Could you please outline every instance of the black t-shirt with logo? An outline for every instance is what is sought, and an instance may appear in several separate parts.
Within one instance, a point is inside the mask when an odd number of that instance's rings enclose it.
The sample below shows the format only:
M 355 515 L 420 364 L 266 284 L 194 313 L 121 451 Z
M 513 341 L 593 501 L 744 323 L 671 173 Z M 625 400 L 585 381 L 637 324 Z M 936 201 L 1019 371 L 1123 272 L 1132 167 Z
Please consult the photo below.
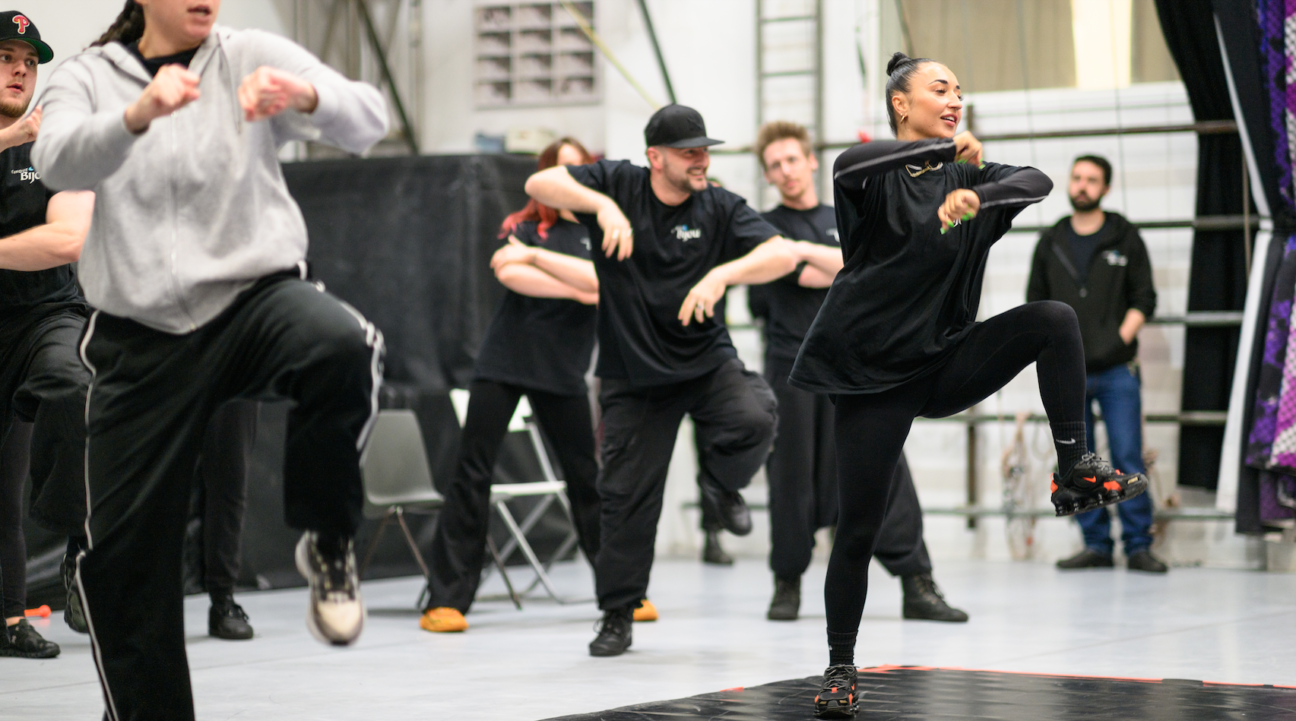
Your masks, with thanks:
M 597 373 L 601 378 L 629 380 L 635 386 L 650 386 L 693 379 L 711 371 L 737 355 L 720 316 L 683 326 L 677 315 L 690 290 L 714 267 L 743 256 L 779 232 L 735 194 L 716 186 L 695 193 L 679 206 L 662 204 L 651 188 L 649 170 L 626 161 L 605 161 L 568 168 L 575 180 L 612 198 L 634 227 L 633 254 L 623 262 L 601 252 L 602 233 L 592 216 L 583 216 L 595 248 L 593 256 L 600 283 L 598 334 L 600 349 Z
M 54 194 L 40 180 L 39 175 L 31 165 L 30 155 L 34 142 L 6 149 L 0 155 L 0 239 L 11 236 L 47 222 L 47 208 L 49 200 Z M 27 308 L 41 304 L 82 300 L 72 266 L 69 264 L 41 271 L 0 270 L 0 312 Z
M 531 297 L 508 290 L 488 329 L 475 365 L 474 378 L 501 382 L 562 395 L 582 395 L 588 392 L 584 376 L 589 368 L 595 340 L 597 309 L 569 299 Z M 590 259 L 590 234 L 583 225 L 560 219 L 547 232 L 547 239 L 540 238 L 535 221 L 518 224 L 513 233 L 522 243 L 586 260 Z
M 765 330 L 767 343 L 766 354 L 767 368 L 776 366 L 790 370 L 802 342 L 828 293 L 828 288 L 809 288 L 799 285 L 799 278 L 804 267 L 803 263 L 792 273 L 764 286 L 764 298 L 768 309 Z M 836 215 L 832 206 L 821 204 L 812 209 L 798 210 L 781 205 L 763 214 L 764 218 L 781 231 L 782 236 L 790 240 L 808 241 L 840 249 L 840 244 L 836 224 Z

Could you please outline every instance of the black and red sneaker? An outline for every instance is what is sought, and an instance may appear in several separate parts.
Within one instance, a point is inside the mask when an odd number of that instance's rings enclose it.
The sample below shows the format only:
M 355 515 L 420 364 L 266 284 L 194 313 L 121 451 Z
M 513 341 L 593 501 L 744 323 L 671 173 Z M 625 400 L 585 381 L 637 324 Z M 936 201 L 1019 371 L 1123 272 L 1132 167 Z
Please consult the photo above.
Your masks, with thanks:
M 821 690 L 815 699 L 815 718 L 854 718 L 858 710 L 860 694 L 856 691 L 857 671 L 856 666 L 849 664 L 829 666 L 825 671 Z
M 1148 488 L 1148 478 L 1143 474 L 1124 474 L 1093 453 L 1087 453 L 1062 478 L 1055 473 L 1051 482 L 1052 500 L 1058 517 L 1067 516 L 1122 502 L 1141 494 Z

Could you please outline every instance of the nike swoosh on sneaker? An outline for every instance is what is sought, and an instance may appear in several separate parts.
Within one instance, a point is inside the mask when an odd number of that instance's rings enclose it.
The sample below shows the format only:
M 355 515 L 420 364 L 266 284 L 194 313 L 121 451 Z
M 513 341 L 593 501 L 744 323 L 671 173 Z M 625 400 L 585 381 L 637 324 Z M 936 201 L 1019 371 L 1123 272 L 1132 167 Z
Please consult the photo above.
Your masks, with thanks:
M 1096 477 L 1083 477 L 1083 479 L 1087 481 L 1092 483 L 1096 483 Z

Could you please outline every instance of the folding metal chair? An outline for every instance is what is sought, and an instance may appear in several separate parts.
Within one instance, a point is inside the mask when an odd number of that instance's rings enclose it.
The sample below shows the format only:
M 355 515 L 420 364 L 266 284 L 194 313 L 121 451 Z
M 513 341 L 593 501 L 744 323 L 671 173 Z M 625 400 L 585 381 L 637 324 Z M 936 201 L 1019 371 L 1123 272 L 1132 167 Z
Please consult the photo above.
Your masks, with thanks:
M 379 526 L 369 544 L 360 568 L 360 576 L 364 574 L 380 539 L 389 524 L 394 523 L 400 527 L 408 547 L 426 579 L 430 573 L 405 519 L 405 512 L 432 513 L 444 506 L 444 499 L 434 488 L 423 439 L 416 415 L 412 410 L 382 410 L 378 415 L 367 447 L 361 459 L 361 474 L 365 492 L 363 513 L 366 518 L 379 520 Z M 503 559 L 491 543 L 491 555 L 499 568 L 503 571 Z M 520 609 L 520 600 L 506 577 L 505 582 L 516 605 Z M 421 605 L 423 598 L 422 592 L 417 602 Z
M 504 565 L 514 552 L 520 551 L 536 574 L 532 582 L 520 595 L 525 596 L 539 585 L 543 585 L 549 596 L 560 604 L 588 602 L 590 597 L 568 597 L 560 595 L 548 575 L 553 559 L 562 558 L 578 544 L 574 518 L 566 494 L 566 483 L 557 478 L 527 398 L 523 395 L 509 424 L 509 433 L 527 433 L 543 480 L 532 482 L 492 484 L 490 503 L 510 533 L 511 538 L 499 552 L 500 562 L 496 564 L 509 588 L 513 587 Z M 556 500 L 570 523 L 569 533 L 548 562 L 541 562 L 526 537 Z M 519 523 L 507 506 L 514 499 L 536 497 L 541 499 Z M 468 391 L 456 390 L 451 392 L 451 398 L 462 425 L 466 417 Z

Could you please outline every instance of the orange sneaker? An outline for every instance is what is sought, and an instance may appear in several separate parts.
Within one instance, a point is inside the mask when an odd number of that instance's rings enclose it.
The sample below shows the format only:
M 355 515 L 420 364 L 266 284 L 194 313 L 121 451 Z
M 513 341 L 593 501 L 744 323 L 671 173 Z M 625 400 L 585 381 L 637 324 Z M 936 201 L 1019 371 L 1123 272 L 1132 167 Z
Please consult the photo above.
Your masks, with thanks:
M 420 627 L 427 631 L 435 633 L 460 632 L 467 630 L 469 626 L 461 612 L 456 609 L 447 607 L 439 607 L 427 610 L 420 619 Z
M 657 621 L 659 617 L 658 612 L 653 603 L 647 599 L 643 599 L 638 607 L 634 610 L 633 619 L 636 622 L 650 622 Z

